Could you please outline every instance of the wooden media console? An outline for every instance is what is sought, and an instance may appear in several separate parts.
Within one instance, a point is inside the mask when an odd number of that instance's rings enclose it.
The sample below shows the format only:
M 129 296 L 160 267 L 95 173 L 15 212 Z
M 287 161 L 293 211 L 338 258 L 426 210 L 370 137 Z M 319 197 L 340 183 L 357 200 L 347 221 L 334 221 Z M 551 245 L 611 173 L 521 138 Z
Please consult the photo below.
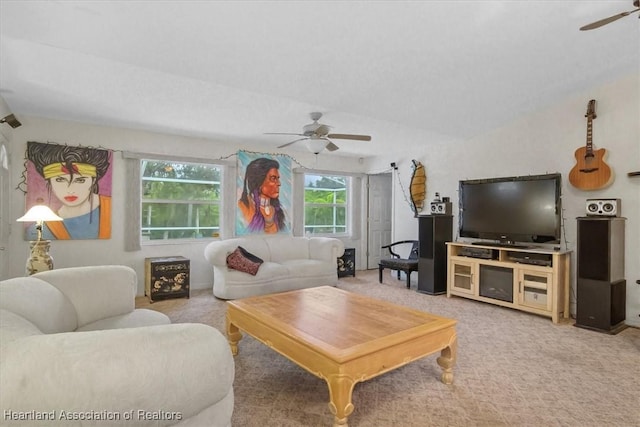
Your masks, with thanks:
M 562 318 L 569 318 L 570 258 L 570 251 L 531 247 L 496 246 L 458 242 L 447 242 L 447 297 L 457 296 L 498 305 L 550 317 L 555 324 Z

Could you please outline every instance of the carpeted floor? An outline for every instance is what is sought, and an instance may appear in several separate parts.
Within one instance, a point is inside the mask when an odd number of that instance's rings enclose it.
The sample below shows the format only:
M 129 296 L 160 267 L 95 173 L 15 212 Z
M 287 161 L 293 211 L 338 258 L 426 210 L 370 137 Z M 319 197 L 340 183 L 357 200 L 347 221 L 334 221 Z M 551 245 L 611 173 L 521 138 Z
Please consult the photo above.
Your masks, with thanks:
M 406 289 L 405 283 L 387 274 L 382 285 L 377 282 L 377 271 L 358 271 L 355 278 L 340 278 L 339 288 L 457 319 L 458 359 L 454 371 L 454 384 L 448 386 L 440 382 L 441 371 L 436 362 L 438 353 L 376 378 L 356 385 L 352 399 L 355 409 L 349 419 L 350 427 L 501 426 L 600 426 L 640 427 L 640 328 L 627 328 L 615 336 L 574 327 L 572 320 L 555 325 L 547 318 L 456 297 L 430 296 Z M 332 426 L 333 418 L 328 409 L 328 390 L 325 383 L 246 334 L 240 343 L 240 353 L 236 358 L 234 427 L 260 426 L 266 427 Z M 224 333 L 225 302 L 213 297 L 211 290 L 192 291 L 190 299 L 177 299 L 148 303 L 144 297 L 137 298 L 137 306 L 165 312 L 174 322 L 201 322 L 215 327 Z

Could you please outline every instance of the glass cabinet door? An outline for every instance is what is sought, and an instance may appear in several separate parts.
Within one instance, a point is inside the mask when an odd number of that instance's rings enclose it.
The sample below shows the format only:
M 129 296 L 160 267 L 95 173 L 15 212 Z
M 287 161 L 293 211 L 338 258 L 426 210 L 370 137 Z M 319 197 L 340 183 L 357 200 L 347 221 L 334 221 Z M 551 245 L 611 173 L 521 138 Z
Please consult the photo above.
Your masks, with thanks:
M 477 277 L 477 263 L 473 262 L 453 260 L 451 266 L 451 270 L 452 274 L 451 283 L 452 290 L 470 294 L 475 294 Z
M 518 274 L 519 300 L 520 305 L 547 310 L 551 310 L 552 295 L 551 295 L 552 286 L 550 286 L 552 278 L 550 273 L 521 269 Z

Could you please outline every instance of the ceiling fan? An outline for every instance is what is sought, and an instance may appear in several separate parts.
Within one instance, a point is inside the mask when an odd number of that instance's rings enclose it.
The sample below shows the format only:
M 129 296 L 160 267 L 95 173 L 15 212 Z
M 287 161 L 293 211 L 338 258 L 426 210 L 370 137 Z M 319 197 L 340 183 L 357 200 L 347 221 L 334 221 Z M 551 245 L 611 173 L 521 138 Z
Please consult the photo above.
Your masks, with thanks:
M 366 135 L 342 134 L 330 133 L 330 126 L 317 122 L 322 117 L 322 113 L 318 112 L 313 112 L 309 114 L 313 122 L 304 126 L 302 133 L 264 133 L 272 135 L 294 135 L 302 137 L 277 147 L 283 148 L 300 141 L 305 141 L 309 150 L 315 154 L 317 154 L 323 150 L 334 151 L 340 148 L 332 142 L 331 139 L 345 139 L 363 141 L 370 141 L 372 136 Z
M 633 6 L 637 9 L 629 11 L 620 13 L 604 19 L 599 20 L 590 24 L 584 26 L 579 29 L 583 31 L 595 29 L 615 21 L 628 15 L 632 13 L 640 11 L 640 0 L 633 0 Z

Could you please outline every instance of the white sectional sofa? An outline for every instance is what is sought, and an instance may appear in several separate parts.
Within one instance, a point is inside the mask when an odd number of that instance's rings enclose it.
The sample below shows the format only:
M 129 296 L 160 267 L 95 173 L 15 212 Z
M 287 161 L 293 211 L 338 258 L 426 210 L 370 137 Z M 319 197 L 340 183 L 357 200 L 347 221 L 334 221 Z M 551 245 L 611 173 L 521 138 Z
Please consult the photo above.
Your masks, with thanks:
M 234 403 L 233 384 L 235 366 L 227 340 L 218 330 L 203 324 L 171 324 L 167 315 L 147 309 L 135 309 L 137 278 L 134 270 L 125 266 L 96 266 L 54 270 L 0 282 L 0 426 L 192 426 L 230 427 Z
M 205 247 L 204 256 L 212 264 L 214 272 L 213 294 L 220 299 L 236 299 L 245 297 L 327 285 L 336 285 L 338 280 L 337 273 L 337 258 L 344 254 L 344 243 L 338 239 L 326 237 L 260 236 L 250 236 L 212 242 Z M 227 266 L 227 256 L 240 246 L 264 261 L 255 275 L 232 269 Z

